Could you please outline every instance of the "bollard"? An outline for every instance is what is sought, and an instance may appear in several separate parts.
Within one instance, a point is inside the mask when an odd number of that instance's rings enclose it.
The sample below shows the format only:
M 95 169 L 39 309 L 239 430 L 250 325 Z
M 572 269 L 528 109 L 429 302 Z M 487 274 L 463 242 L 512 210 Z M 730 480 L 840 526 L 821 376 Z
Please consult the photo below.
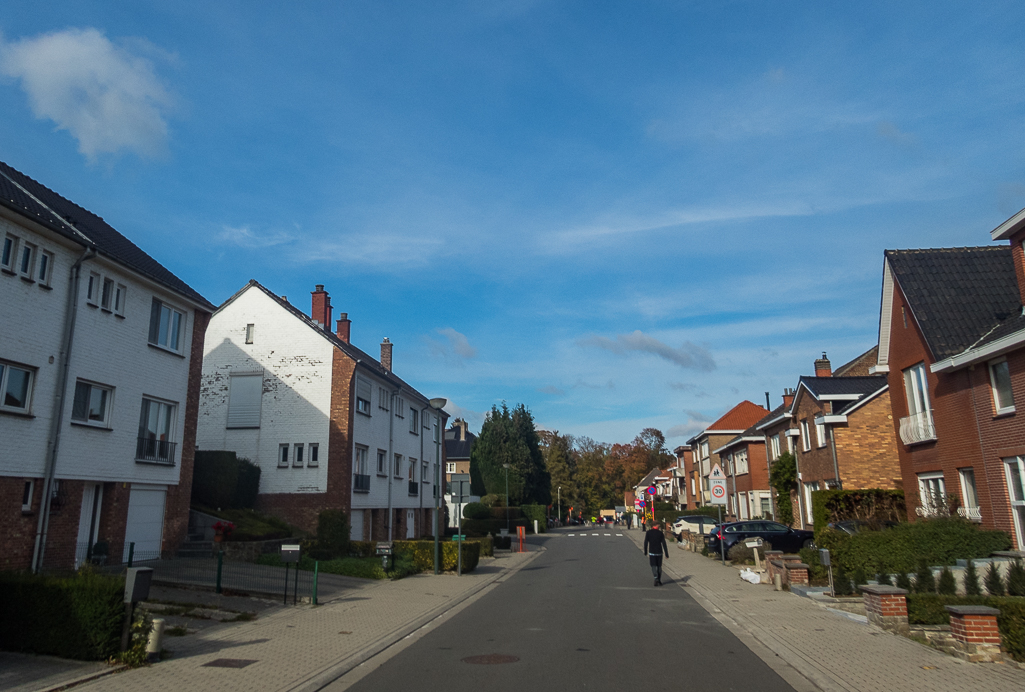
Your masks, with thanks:
M 154 663 L 159 661 L 162 647 L 162 639 L 165 623 L 164 619 L 157 618 L 152 620 L 152 628 L 150 632 L 146 648 L 146 654 L 147 662 Z
M 222 573 L 224 552 L 220 551 L 217 555 L 217 563 L 216 576 L 215 593 L 220 594 L 222 593 Z
M 318 593 L 317 595 L 318 586 L 319 561 L 315 561 L 314 566 L 313 582 L 312 589 L 311 602 L 314 606 L 318 605 Z
M 128 560 L 127 565 L 129 567 L 133 567 L 134 552 L 135 546 L 135 542 L 129 542 Z
M 782 591 L 782 578 L 781 573 L 777 572 L 773 574 L 773 583 L 775 591 Z

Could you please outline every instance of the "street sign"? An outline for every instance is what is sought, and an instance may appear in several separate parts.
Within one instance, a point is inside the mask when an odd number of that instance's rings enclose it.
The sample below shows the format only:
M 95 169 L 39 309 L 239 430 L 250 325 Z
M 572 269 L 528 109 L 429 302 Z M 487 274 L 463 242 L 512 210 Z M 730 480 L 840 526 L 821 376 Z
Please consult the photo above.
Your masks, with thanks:
M 709 476 L 709 488 L 711 496 L 711 505 L 726 505 L 726 479 L 719 464 L 715 464 L 713 467 Z
M 656 494 L 656 489 L 654 486 L 650 486 L 646 489 L 645 493 L 652 495 Z

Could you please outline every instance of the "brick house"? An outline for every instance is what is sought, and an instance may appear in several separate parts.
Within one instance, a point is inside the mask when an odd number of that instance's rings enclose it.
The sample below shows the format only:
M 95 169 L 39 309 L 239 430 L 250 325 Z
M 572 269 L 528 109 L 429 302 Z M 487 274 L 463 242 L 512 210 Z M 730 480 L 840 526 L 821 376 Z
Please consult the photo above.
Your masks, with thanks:
M 741 520 L 763 518 L 768 514 L 772 514 L 772 497 L 769 488 L 765 437 L 754 425 L 713 451 L 720 457 L 722 470 L 726 476 L 728 493 L 726 511 Z
M 477 436 L 469 431 L 467 422 L 463 418 L 458 418 L 453 421 L 452 426 L 445 431 L 445 482 L 448 489 L 452 474 L 470 474 L 470 456 Z M 452 494 L 445 494 L 445 500 L 450 509 L 449 520 L 449 526 L 457 526 L 457 511 L 462 512 L 462 504 L 452 502 Z M 480 501 L 478 496 L 470 496 L 467 501 L 472 502 Z
M 678 502 L 681 509 L 692 509 L 699 506 L 697 493 L 698 483 L 695 468 L 693 461 L 694 457 L 693 451 L 690 446 L 681 445 L 672 450 L 677 462 L 673 472 L 678 476 Z
M 782 403 L 754 425 L 755 430 L 763 435 L 765 442 L 767 474 L 783 452 L 794 453 L 794 435 L 797 431 L 792 426 L 791 420 L 792 416 L 791 411 L 794 398 L 794 389 L 785 389 L 782 399 Z M 770 488 L 773 517 L 778 520 L 779 512 L 776 503 L 775 491 Z M 793 504 L 797 506 L 796 498 Z
M 315 530 L 320 511 L 337 508 L 349 513 L 353 540 L 391 540 L 432 534 L 435 483 L 443 453 L 440 437 L 447 414 L 431 409 L 430 400 L 392 372 L 392 342 L 384 338 L 379 361 L 350 343 L 351 322 L 343 312 L 331 333 L 332 307 L 328 293 L 318 284 L 312 294 L 310 316 L 253 280 L 217 309 L 210 320 L 204 352 L 197 442 L 200 448 L 233 450 L 262 468 L 256 507 L 309 531 Z
M 893 426 L 887 379 L 882 375 L 844 376 L 832 372 L 828 358 L 824 355 L 815 362 L 815 377 L 801 376 L 795 393 L 790 413 L 791 424 L 798 433 L 793 437 L 799 485 L 798 504 L 803 529 L 813 524 L 811 493 L 823 489 L 854 489 L 873 488 L 896 489 L 902 485 Z M 853 371 L 845 366 L 844 372 Z
M 694 479 L 701 485 L 694 490 L 699 506 L 709 505 L 711 499 L 709 489 L 708 476 L 715 464 L 720 463 L 720 457 L 715 451 L 745 431 L 769 413 L 765 408 L 745 400 L 738 404 L 704 430 L 688 440 L 687 444 L 691 447 L 694 459 L 692 463 Z
M 1025 422 L 1016 415 L 1015 396 L 1025 390 L 1025 317 L 1022 313 L 1025 284 L 1022 243 L 1025 238 L 1025 209 L 992 231 L 992 239 L 1010 241 L 1004 246 L 886 251 L 884 261 L 879 353 L 875 371 L 887 375 L 892 392 L 891 403 L 905 493 L 911 517 L 957 513 L 990 528 L 1008 531 L 1019 549 L 1025 545 Z
M 5 164 L 0 164 L 0 293 L 0 393 L 0 437 L 4 447 L 0 457 L 0 569 L 68 569 L 105 552 L 119 563 L 134 545 L 135 559 L 155 558 L 177 549 L 186 536 L 192 475 L 202 344 L 213 305 L 102 219 Z

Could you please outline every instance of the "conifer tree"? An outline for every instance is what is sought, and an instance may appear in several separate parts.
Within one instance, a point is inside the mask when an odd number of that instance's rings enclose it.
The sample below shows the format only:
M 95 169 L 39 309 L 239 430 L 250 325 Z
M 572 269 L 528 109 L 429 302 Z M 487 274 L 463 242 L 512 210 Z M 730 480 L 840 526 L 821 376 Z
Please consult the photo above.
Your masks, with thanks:
M 889 573 L 883 572 L 878 574 L 877 575 L 877 582 L 879 585 L 892 586 L 893 584 Z
M 991 562 L 984 581 L 986 589 L 990 595 L 997 596 L 1001 596 L 1005 595 L 1005 588 L 1002 578 L 995 562 Z
M 937 587 L 938 593 L 942 595 L 956 595 L 957 589 L 956 581 L 952 572 L 948 566 L 944 566 L 941 572 Z
M 969 559 L 963 575 L 964 588 L 966 595 L 973 596 L 981 595 L 981 587 L 977 571 L 973 560 Z
M 850 578 L 842 565 L 837 564 L 833 577 L 834 594 L 838 596 L 843 596 L 850 595 L 854 593 Z
M 1025 567 L 1020 559 L 1015 559 L 1011 564 L 1008 571 L 1007 580 L 1007 594 L 1011 596 L 1025 596 Z
M 895 586 L 910 592 L 912 588 L 911 582 L 907 574 L 908 573 L 900 572 L 896 575 Z

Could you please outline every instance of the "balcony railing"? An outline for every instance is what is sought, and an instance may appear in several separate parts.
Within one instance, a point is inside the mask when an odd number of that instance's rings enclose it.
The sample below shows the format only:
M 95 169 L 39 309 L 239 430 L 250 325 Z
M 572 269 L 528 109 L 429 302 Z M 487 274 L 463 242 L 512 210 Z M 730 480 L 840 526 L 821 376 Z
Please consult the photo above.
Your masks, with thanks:
M 949 512 L 946 506 L 942 505 L 919 505 L 915 510 L 917 515 L 924 518 L 932 518 L 949 516 Z
M 900 436 L 905 445 L 911 445 L 936 440 L 936 433 L 931 409 L 899 419 L 900 421 Z
M 176 443 L 164 440 L 146 437 L 140 437 L 137 441 L 137 445 L 136 460 L 167 465 L 174 465 Z
M 981 523 L 982 519 L 981 508 L 977 507 L 959 507 L 957 510 L 958 515 L 971 521 Z
M 408 481 L 408 492 L 410 496 L 417 496 L 419 493 L 419 484 L 414 481 Z
M 354 474 L 353 492 L 369 492 L 370 486 L 370 476 L 362 474 Z

